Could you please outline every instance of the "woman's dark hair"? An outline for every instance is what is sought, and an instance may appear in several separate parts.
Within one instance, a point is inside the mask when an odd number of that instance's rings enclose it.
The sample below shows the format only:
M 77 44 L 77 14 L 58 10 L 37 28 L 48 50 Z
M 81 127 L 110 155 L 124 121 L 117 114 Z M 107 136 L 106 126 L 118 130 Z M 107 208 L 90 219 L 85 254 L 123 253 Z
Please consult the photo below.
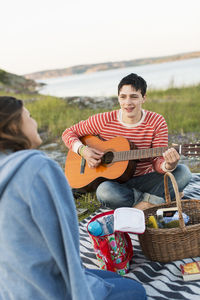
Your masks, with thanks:
M 22 100 L 19 100 L 13 97 L 5 96 L 0 96 L 0 151 L 8 150 L 19 151 L 17 150 L 29 149 L 31 148 L 31 144 L 29 140 L 23 133 L 21 129 L 22 123 L 22 114 L 23 104 Z
M 118 96 L 120 92 L 120 91 L 124 84 L 125 85 L 131 85 L 136 91 L 140 90 L 143 97 L 146 93 L 147 85 L 146 81 L 141 77 L 136 74 L 132 73 L 128 75 L 121 80 L 118 86 Z

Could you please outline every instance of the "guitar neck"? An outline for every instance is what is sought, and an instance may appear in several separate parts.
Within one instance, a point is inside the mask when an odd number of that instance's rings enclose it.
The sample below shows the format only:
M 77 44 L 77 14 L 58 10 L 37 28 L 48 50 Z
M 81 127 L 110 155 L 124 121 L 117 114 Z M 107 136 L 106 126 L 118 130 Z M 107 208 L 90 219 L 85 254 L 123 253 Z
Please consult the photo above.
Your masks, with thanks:
M 162 154 L 170 147 L 156 147 L 158 148 L 153 148 L 137 150 L 133 150 L 116 152 L 112 153 L 114 154 L 113 162 L 131 160 L 135 160 L 148 158 L 162 156 Z

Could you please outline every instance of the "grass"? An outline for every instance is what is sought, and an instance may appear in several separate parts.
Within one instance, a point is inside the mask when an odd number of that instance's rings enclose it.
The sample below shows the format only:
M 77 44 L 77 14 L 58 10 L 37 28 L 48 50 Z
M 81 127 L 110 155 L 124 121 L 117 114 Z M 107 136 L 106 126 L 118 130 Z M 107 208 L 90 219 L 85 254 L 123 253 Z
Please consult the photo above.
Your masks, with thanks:
M 77 208 L 87 208 L 87 212 L 79 217 L 79 221 L 80 221 L 92 214 L 94 212 L 102 206 L 100 204 L 96 197 L 95 193 L 86 193 L 88 194 L 84 194 L 80 197 L 76 199 L 75 198 L 75 203 Z
M 166 90 L 150 90 L 147 95 L 147 100 L 143 108 L 162 114 L 165 118 L 167 122 L 169 130 L 169 134 L 176 134 L 183 135 L 192 131 L 199 139 L 200 125 L 200 111 L 199 107 L 200 95 L 200 85 L 178 88 L 172 87 Z M 35 94 L 28 95 L 22 94 L 13 95 L 12 93 L 7 93 L 0 91 L 0 95 L 7 95 L 14 96 L 20 99 L 24 100 L 26 106 L 38 123 L 39 130 L 44 136 L 45 142 L 55 141 L 55 140 L 59 142 L 59 146 L 61 150 L 66 151 L 66 149 L 61 140 L 61 135 L 65 128 L 69 127 L 81 120 L 88 118 L 91 115 L 100 112 L 100 110 L 88 109 L 81 109 L 77 106 L 69 105 L 66 100 L 60 98 Z M 100 207 L 100 206 L 94 194 L 88 193 L 75 200 L 77 207 L 84 208 L 88 208 L 88 213 L 80 217 L 80 220 L 91 214 L 93 212 Z
M 169 130 L 169 134 L 181 134 L 189 132 L 200 132 L 200 111 L 199 107 L 200 97 L 200 83 L 199 85 L 179 88 L 172 88 L 165 90 L 150 90 L 147 95 L 147 100 L 143 107 L 148 110 L 156 111 L 164 116 L 168 124 Z M 57 138 L 59 139 L 64 129 L 81 120 L 85 119 L 91 115 L 100 112 L 100 110 L 88 109 L 81 109 L 75 105 L 69 105 L 66 100 L 55 97 L 36 94 L 30 95 L 18 94 L 17 97 L 24 100 L 26 106 L 30 111 L 34 118 L 37 120 L 40 131 L 44 131 L 53 138 Z M 1 90 L 0 95 L 9 95 L 16 96 L 8 93 L 3 93 Z
M 169 129 L 169 133 L 177 134 L 191 132 L 200 132 L 200 121 L 199 123 L 200 115 L 199 105 L 200 93 L 200 84 L 195 86 L 186 87 L 178 88 L 172 88 L 165 90 L 151 91 L 148 93 L 149 101 L 147 101 L 144 107 L 147 107 L 147 109 L 158 112 L 164 116 L 167 122 Z

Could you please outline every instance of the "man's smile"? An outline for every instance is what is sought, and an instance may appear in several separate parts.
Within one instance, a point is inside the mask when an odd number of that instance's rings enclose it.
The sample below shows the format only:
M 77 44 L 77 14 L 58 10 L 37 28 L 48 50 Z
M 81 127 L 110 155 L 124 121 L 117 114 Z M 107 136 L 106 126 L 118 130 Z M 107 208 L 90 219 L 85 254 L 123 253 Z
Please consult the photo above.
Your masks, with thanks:
M 123 109 L 126 110 L 128 112 L 132 112 L 134 109 L 134 107 L 127 107 Z

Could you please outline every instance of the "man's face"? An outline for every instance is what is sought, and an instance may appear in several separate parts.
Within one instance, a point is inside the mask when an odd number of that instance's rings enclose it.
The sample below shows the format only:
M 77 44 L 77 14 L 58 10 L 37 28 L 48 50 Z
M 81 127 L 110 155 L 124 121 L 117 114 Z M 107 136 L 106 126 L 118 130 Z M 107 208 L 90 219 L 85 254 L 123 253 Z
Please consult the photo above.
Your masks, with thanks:
M 142 105 L 145 101 L 145 96 L 143 97 L 140 90 L 136 91 L 131 85 L 123 85 L 119 93 L 118 99 L 120 106 L 122 110 L 122 121 L 125 123 L 130 124 L 134 124 L 140 121 L 140 120 L 142 116 Z

